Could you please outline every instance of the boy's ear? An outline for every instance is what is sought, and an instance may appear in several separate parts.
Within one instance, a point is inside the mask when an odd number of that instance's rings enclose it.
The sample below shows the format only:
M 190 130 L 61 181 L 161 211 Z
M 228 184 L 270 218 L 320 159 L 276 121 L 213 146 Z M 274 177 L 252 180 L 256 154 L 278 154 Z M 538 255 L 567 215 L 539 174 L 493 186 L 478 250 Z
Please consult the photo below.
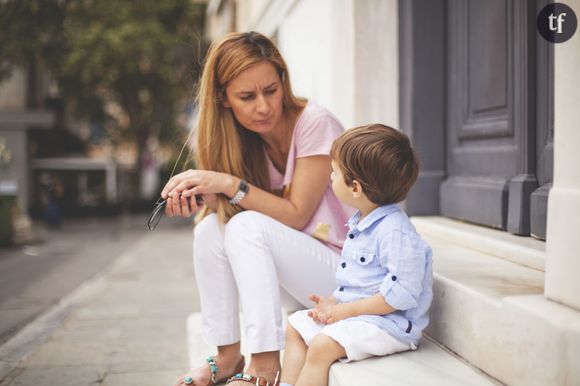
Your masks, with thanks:
M 363 192 L 362 186 L 357 180 L 353 180 L 351 188 L 353 196 L 353 198 L 358 198 L 362 196 Z

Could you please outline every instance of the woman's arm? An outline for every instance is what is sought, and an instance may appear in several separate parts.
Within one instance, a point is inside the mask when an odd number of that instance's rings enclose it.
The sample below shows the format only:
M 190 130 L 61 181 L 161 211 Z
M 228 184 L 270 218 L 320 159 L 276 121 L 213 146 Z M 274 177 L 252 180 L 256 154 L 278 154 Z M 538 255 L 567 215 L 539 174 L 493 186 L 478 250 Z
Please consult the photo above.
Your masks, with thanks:
M 299 230 L 305 227 L 320 203 L 330 181 L 331 165 L 329 156 L 311 156 L 313 157 L 297 158 L 289 198 L 285 199 L 254 187 L 250 188 L 249 194 L 239 203 L 245 209 L 259 211 L 287 225 Z M 235 190 L 237 191 L 237 184 Z
M 285 199 L 251 185 L 248 193 L 239 204 L 244 209 L 258 211 L 296 229 L 303 229 L 320 203 L 329 183 L 331 170 L 330 156 L 324 155 L 297 158 L 289 197 Z M 192 170 L 177 175 L 171 179 L 162 191 L 162 197 L 168 199 L 166 214 L 173 215 L 188 216 L 197 210 L 193 198 L 196 194 L 222 193 L 231 198 L 236 194 L 240 181 L 239 177 L 208 171 Z

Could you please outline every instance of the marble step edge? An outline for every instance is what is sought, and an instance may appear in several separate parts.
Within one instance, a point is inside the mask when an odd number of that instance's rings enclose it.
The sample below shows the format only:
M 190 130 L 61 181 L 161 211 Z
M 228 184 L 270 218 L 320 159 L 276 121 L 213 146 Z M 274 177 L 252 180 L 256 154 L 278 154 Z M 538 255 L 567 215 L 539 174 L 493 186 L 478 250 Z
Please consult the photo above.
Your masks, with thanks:
M 424 337 L 418 350 L 398 353 L 384 357 L 369 358 L 361 361 L 346 363 L 336 363 L 331 366 L 329 374 L 329 386 L 376 385 L 387 384 L 401 386 L 443 385 L 448 386 L 481 386 L 485 385 L 494 386 L 502 384 L 476 368 L 430 338 Z
M 464 248 L 427 237 L 427 241 L 433 244 L 434 254 L 434 299 L 431 311 L 431 321 L 426 334 L 493 378 L 509 385 L 580 385 L 580 367 L 576 366 L 580 351 L 580 312 L 546 299 L 543 294 L 543 273 L 532 269 L 480 253 L 469 248 Z
M 513 235 L 507 232 L 482 226 L 472 224 L 440 216 L 432 216 L 428 217 L 412 217 L 411 220 L 418 232 L 424 236 L 434 237 L 510 261 L 536 270 L 545 271 L 545 242 L 528 237 Z
M 496 386 L 501 384 L 483 373 L 432 340 L 426 337 L 421 343 L 420 348 L 415 351 L 395 354 L 390 356 L 370 358 L 360 361 L 348 363 L 336 363 L 332 365 L 329 374 L 329 386 L 378 385 L 387 383 L 402 386 L 443 385 L 448 386 Z M 187 324 L 189 357 L 191 368 L 198 367 L 205 357 L 215 354 L 215 349 L 204 340 L 202 330 L 202 320 L 200 312 L 194 312 L 188 317 Z M 242 330 L 242 351 L 248 363 L 250 356 L 245 347 Z M 242 313 L 239 319 L 243 319 Z

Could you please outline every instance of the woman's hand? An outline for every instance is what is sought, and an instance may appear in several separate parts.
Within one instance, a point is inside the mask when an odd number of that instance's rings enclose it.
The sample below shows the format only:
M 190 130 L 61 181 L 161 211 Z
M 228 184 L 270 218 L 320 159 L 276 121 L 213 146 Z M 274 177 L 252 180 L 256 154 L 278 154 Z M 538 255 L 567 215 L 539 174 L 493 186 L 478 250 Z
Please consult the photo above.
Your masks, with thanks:
M 186 197 L 215 193 L 223 193 L 232 197 L 236 192 L 240 180 L 228 174 L 211 171 L 191 169 L 173 176 L 163 188 L 161 195 L 164 199 L 170 196 L 176 197 L 180 194 Z
M 212 201 L 211 195 L 223 193 L 232 197 L 237 190 L 238 179 L 228 174 L 201 170 L 189 170 L 178 174 L 171 178 L 162 190 L 161 194 L 162 198 L 167 199 L 165 213 L 169 216 L 179 216 L 188 217 L 195 213 L 199 208 L 195 200 L 195 195 L 201 195 L 204 199 L 209 198 L 210 202 Z M 215 208 L 215 199 L 213 199 L 213 205 Z M 211 204 L 208 205 L 211 210 Z

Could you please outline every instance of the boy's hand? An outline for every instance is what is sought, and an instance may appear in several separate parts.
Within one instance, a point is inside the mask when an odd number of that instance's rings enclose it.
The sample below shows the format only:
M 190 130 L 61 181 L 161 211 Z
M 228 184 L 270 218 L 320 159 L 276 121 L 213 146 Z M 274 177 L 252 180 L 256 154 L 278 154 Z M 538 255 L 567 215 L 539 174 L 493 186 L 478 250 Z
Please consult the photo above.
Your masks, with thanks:
M 326 324 L 330 324 L 351 316 L 350 313 L 350 306 L 346 303 L 338 303 L 336 299 L 332 296 L 326 297 L 315 295 L 310 295 L 309 299 L 317 304 L 312 310 L 308 311 L 308 315 L 314 320 L 319 323 Z
M 352 316 L 350 309 L 350 303 L 339 303 L 334 305 L 333 305 L 327 313 L 323 315 L 323 324 L 331 324 L 347 318 Z
M 315 321 L 319 323 L 324 323 L 326 312 L 330 311 L 330 307 L 336 304 L 337 302 L 335 298 L 331 296 L 329 297 L 324 297 L 313 294 L 309 296 L 310 300 L 317 304 L 313 309 L 308 311 L 308 315 Z

